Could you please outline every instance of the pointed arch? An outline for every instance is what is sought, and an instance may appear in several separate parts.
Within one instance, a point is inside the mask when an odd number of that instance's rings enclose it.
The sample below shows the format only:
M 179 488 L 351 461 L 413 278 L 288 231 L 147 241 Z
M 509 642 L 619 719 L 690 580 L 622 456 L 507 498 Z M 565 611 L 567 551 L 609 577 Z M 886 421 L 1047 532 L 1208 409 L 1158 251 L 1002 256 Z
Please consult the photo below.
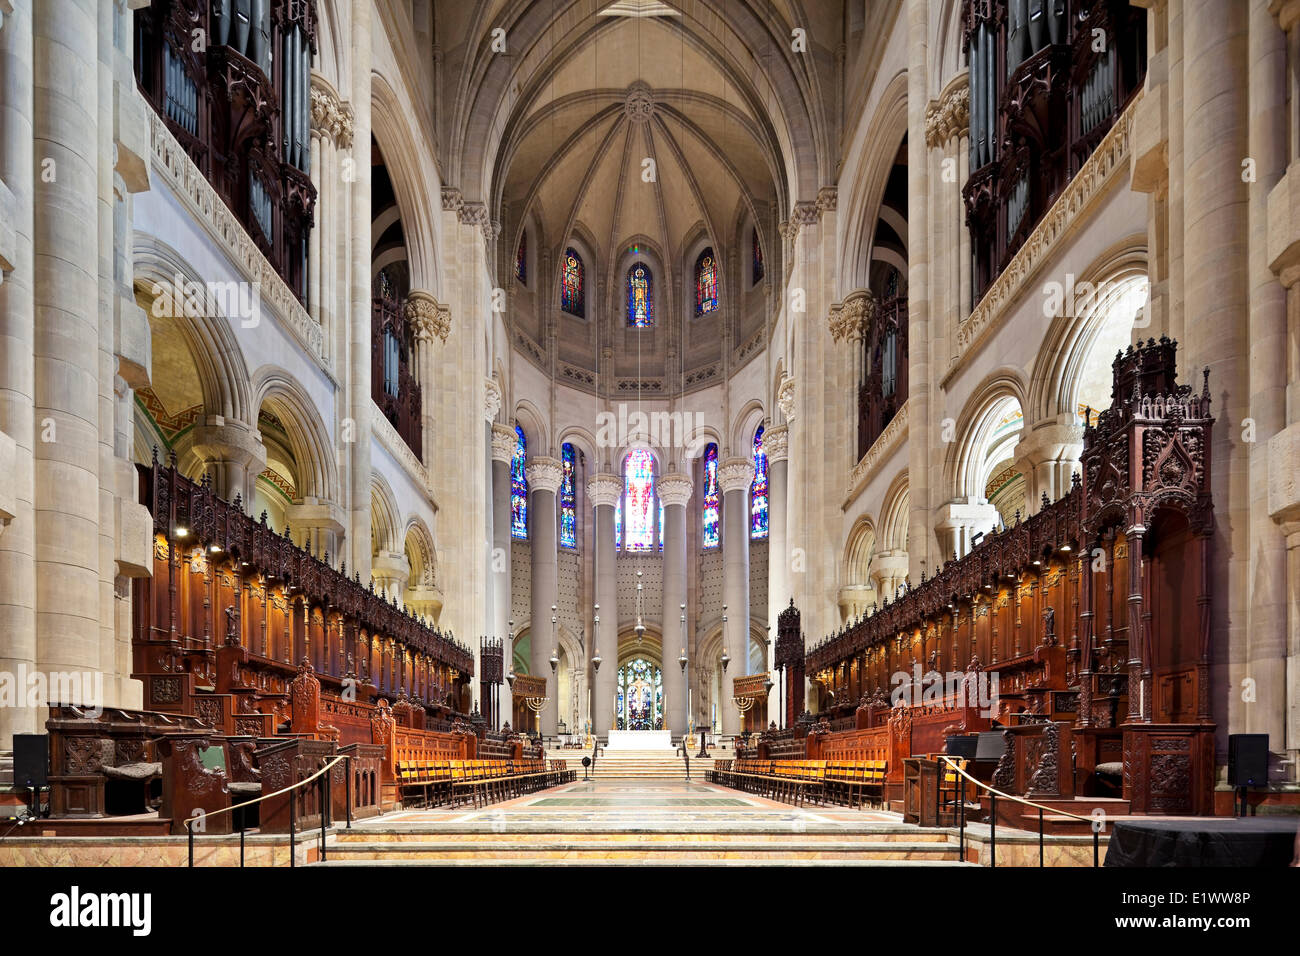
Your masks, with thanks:
M 312 497 L 325 501 L 338 503 L 341 499 L 341 489 L 332 440 L 315 404 L 300 383 L 281 368 L 263 365 L 253 376 L 252 383 L 257 410 L 268 407 L 284 425 L 298 470 L 296 490 L 300 499 Z
M 372 553 L 398 553 L 400 549 L 398 538 L 399 530 L 402 526 L 400 522 L 400 512 L 392 488 L 381 474 L 373 472 L 370 479 L 371 505 L 371 539 Z

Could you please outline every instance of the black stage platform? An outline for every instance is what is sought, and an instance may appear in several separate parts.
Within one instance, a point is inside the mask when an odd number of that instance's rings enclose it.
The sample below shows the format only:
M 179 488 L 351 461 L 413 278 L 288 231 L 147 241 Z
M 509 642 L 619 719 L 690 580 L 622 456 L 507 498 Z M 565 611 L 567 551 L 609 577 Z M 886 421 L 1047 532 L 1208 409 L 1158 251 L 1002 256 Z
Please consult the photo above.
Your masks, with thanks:
M 1296 835 L 1300 817 L 1291 816 L 1208 818 L 1201 820 L 1118 821 L 1113 824 L 1104 867 L 1284 867 L 1290 865 L 1296 854 Z

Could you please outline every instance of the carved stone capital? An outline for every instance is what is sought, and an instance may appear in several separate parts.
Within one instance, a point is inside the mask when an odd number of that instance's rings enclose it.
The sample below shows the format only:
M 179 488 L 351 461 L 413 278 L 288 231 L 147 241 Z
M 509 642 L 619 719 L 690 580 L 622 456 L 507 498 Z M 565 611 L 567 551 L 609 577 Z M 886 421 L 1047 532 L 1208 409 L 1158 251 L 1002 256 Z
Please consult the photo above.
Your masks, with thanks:
M 719 487 L 724 495 L 736 491 L 747 491 L 752 483 L 755 473 L 754 462 L 748 458 L 733 457 L 725 460 L 719 465 L 718 472 Z
M 795 418 L 796 380 L 793 376 L 786 375 L 778 386 L 777 401 L 787 422 L 792 422 Z
M 789 454 L 789 442 L 788 427 L 783 425 L 770 427 L 763 432 L 763 448 L 770 463 L 788 460 Z
M 800 228 L 807 226 L 816 226 L 820 220 L 822 210 L 818 201 L 799 201 L 794 206 L 791 217 L 791 223 Z
M 963 72 L 945 88 L 939 99 L 928 104 L 926 114 L 926 144 L 932 148 L 942 147 L 950 140 L 966 133 L 969 127 L 969 75 Z
M 424 341 L 431 341 L 434 336 L 445 342 L 449 333 L 451 320 L 449 308 L 438 303 L 430 293 L 420 290 L 413 290 L 407 296 L 404 306 L 404 318 L 413 327 L 418 338 Z
M 834 341 L 857 340 L 865 336 L 866 332 L 876 315 L 877 303 L 873 294 L 868 290 L 856 290 L 842 302 L 831 307 L 828 318 L 829 326 Z
M 501 390 L 494 378 L 484 378 L 484 404 L 483 409 L 484 417 L 487 422 L 493 422 L 499 412 L 502 402 Z
M 833 212 L 837 210 L 838 190 L 836 186 L 827 186 L 819 189 L 815 202 L 819 214 L 829 212 Z
M 485 227 L 491 225 L 486 205 L 479 201 L 462 201 L 457 209 L 458 220 L 461 224 Z
M 441 201 L 443 212 L 456 212 L 460 209 L 462 202 L 462 198 L 460 190 L 451 186 L 443 186 L 441 189 Z
M 611 473 L 598 473 L 590 476 L 587 483 L 587 497 L 592 503 L 594 507 L 615 507 L 623 492 L 623 484 L 621 479 L 618 475 Z
M 693 483 L 687 475 L 678 472 L 663 475 L 658 482 L 658 494 L 665 507 L 680 506 L 686 505 L 693 493 Z
M 499 461 L 510 463 L 513 459 L 517 443 L 517 436 L 513 428 L 500 424 L 493 424 L 492 429 L 492 456 L 494 461 Z
M 545 491 L 554 494 L 559 490 L 563 479 L 563 466 L 560 460 L 544 456 L 534 456 L 528 460 L 526 467 L 526 474 L 530 491 Z

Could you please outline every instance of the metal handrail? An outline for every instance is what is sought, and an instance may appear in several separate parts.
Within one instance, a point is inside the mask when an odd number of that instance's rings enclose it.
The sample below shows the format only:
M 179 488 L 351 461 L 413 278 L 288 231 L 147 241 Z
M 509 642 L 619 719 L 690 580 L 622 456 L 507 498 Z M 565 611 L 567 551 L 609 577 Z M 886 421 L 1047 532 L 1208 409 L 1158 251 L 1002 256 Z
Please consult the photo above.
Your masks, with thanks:
M 984 789 L 990 796 L 990 865 L 996 868 L 996 801 L 999 796 L 1038 810 L 1038 826 L 1040 867 L 1044 866 L 1044 811 L 1089 824 L 1092 830 L 1094 867 L 1099 867 L 1099 827 L 1096 818 L 1081 816 L 1064 810 L 1051 808 L 1020 797 L 1003 792 L 971 776 L 966 770 L 947 755 L 939 754 L 937 758 L 942 761 L 962 778 L 958 799 L 960 808 L 959 843 L 961 859 L 965 860 L 965 781 L 970 780 L 975 787 Z M 941 788 L 936 785 L 936 804 L 939 798 L 937 793 Z
M 346 782 L 347 790 L 345 805 L 347 820 L 347 828 L 351 829 L 351 777 L 350 768 L 351 756 L 340 755 L 333 758 L 309 777 L 269 794 L 263 796 L 209 812 L 205 811 L 201 818 L 188 818 L 184 822 L 188 835 L 188 867 L 194 867 L 194 833 L 193 824 L 199 819 L 206 820 L 210 817 L 248 807 L 285 794 L 316 780 L 341 762 L 347 762 L 349 769 Z M 321 785 L 321 858 L 325 860 L 325 833 L 328 814 L 324 781 Z M 290 867 L 295 867 L 296 835 L 296 810 L 292 799 L 290 805 Z M 244 866 L 245 844 L 245 829 L 241 815 L 240 842 L 240 866 Z

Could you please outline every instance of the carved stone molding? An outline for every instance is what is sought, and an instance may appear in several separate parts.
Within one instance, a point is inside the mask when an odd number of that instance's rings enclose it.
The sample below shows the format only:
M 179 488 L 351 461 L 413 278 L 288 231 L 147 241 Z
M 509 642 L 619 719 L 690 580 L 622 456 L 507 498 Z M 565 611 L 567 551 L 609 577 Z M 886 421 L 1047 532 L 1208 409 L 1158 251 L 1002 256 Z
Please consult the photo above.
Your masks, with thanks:
M 986 338 L 1005 321 L 1011 306 L 1026 290 L 1039 271 L 1054 255 L 1116 178 L 1128 170 L 1134 114 L 1143 97 L 1140 92 L 1121 115 L 1080 170 L 1042 218 L 1026 241 L 965 320 L 959 324 L 955 337 L 956 354 L 940 382 L 945 387 Z
M 769 463 L 788 460 L 789 454 L 789 442 L 788 427 L 783 425 L 770 427 L 764 431 L 763 440 L 763 447 L 768 459 Z
M 908 431 L 909 401 L 903 404 L 888 424 L 851 471 L 845 501 L 846 507 L 862 490 L 875 474 L 881 465 L 891 457 Z
M 868 290 L 857 290 L 849 295 L 843 302 L 833 305 L 829 311 L 828 322 L 834 341 L 857 340 L 863 337 L 876 315 L 877 303 L 874 295 Z
M 428 471 L 407 443 L 400 435 L 378 407 L 372 404 L 372 432 L 385 450 L 394 457 L 413 480 L 419 488 L 423 488 L 433 497 L 431 484 Z
M 494 378 L 484 378 L 484 402 L 483 411 L 485 420 L 490 423 L 494 421 L 500 409 L 502 402 L 501 390 Z
M 753 460 L 748 458 L 733 457 L 725 460 L 719 465 L 718 472 L 719 487 L 724 495 L 734 491 L 747 491 L 753 481 L 755 470 Z
M 966 133 L 969 127 L 969 73 L 963 73 L 950 82 L 937 101 L 932 101 L 926 108 L 926 144 L 932 148 L 942 147 L 950 140 Z
M 819 189 L 815 202 L 818 214 L 837 211 L 838 190 L 836 186 L 827 186 Z
M 660 478 L 657 489 L 660 499 L 665 507 L 686 505 L 693 493 L 693 483 L 687 475 L 680 473 L 669 473 Z
M 794 377 L 787 375 L 783 379 L 778 387 L 777 402 L 787 422 L 795 421 L 796 381 Z
M 460 190 L 454 187 L 444 185 L 441 189 L 441 201 L 443 212 L 458 212 L 462 203 L 462 198 Z
M 438 303 L 431 294 L 421 290 L 411 290 L 404 303 L 404 318 L 415 330 L 417 337 L 423 341 L 430 341 L 435 336 L 445 343 L 450 329 L 451 317 L 449 308 Z
M 461 224 L 484 227 L 490 225 L 490 220 L 485 203 L 478 201 L 462 201 L 457 208 L 458 220 Z
M 559 490 L 563 479 L 563 466 L 560 460 L 545 456 L 535 456 L 528 459 L 526 467 L 526 475 L 530 491 L 546 491 L 553 494 Z
M 618 475 L 610 473 L 598 473 L 590 476 L 587 483 L 587 497 L 592 503 L 594 507 L 615 507 L 623 492 L 623 484 L 621 479 Z
M 493 424 L 492 429 L 492 460 L 510 463 L 513 459 L 517 443 L 517 436 L 513 428 L 500 424 Z

